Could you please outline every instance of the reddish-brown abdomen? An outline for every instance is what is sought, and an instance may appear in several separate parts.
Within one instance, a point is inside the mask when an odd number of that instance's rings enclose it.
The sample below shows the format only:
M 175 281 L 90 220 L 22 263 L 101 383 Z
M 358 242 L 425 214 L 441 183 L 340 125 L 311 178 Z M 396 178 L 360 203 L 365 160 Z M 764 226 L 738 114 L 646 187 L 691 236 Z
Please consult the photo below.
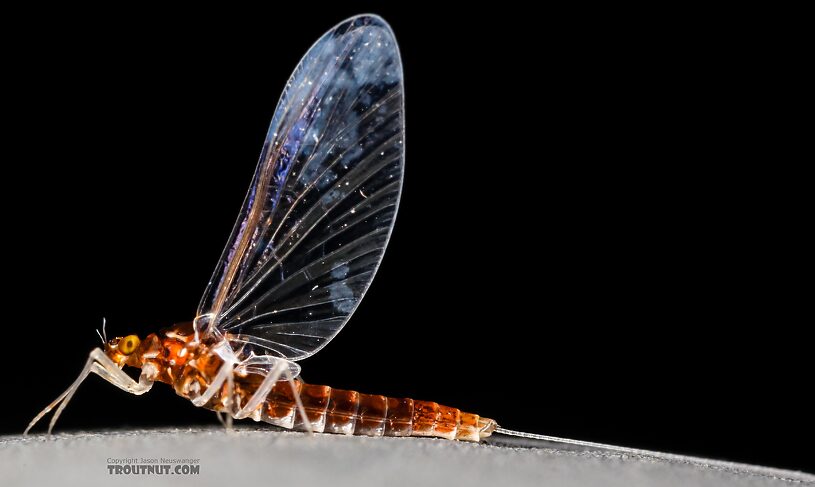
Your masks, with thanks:
M 490 435 L 497 426 L 493 420 L 462 412 L 458 409 L 432 402 L 365 394 L 349 390 L 334 389 L 328 386 L 306 384 L 299 380 L 277 382 L 259 405 L 251 411 L 244 410 L 250 403 L 257 404 L 253 399 L 266 376 L 250 373 L 236 373 L 233 377 L 232 401 L 228 399 L 229 384 L 225 381 L 203 406 L 212 409 L 264 421 L 284 428 L 306 430 L 307 426 L 297 408 L 297 397 L 301 401 L 310 427 L 314 431 L 349 435 L 386 436 L 424 436 L 475 441 Z M 195 353 L 192 360 L 173 342 L 163 347 L 168 351 L 155 366 L 166 371 L 166 377 L 162 376 L 158 379 L 173 383 L 177 393 L 193 400 L 205 393 L 223 365 L 223 360 L 214 353 Z
M 331 394 L 332 388 L 328 386 L 313 385 L 301 383 L 300 392 L 300 398 L 304 407 L 313 431 L 324 432 L 327 408 Z M 302 418 L 298 415 L 296 416 L 294 427 L 298 429 L 305 429 Z M 284 382 L 283 386 L 289 386 L 289 384 Z
M 385 436 L 408 436 L 412 435 L 413 427 L 414 400 L 409 398 L 387 398 L 388 409 L 386 413 L 385 432 Z
M 325 424 L 325 432 L 341 434 L 355 434 L 356 424 L 359 420 L 358 412 L 360 404 L 360 394 L 355 391 L 350 391 L 333 389 L 330 395 L 326 413 Z
M 296 381 L 296 386 L 312 429 L 316 432 L 324 432 L 349 435 L 386 436 L 426 436 L 475 441 L 487 436 L 495 429 L 495 421 L 432 402 L 414 400 L 409 398 L 390 398 L 379 395 L 362 394 L 355 391 L 336 389 L 327 386 L 311 385 Z M 297 412 L 295 398 L 288 383 L 280 382 L 271 391 L 264 405 L 260 419 L 279 426 L 303 430 L 307 428 Z
M 359 394 L 359 404 L 354 434 L 372 436 L 384 436 L 386 429 L 386 424 L 389 398 L 381 395 Z

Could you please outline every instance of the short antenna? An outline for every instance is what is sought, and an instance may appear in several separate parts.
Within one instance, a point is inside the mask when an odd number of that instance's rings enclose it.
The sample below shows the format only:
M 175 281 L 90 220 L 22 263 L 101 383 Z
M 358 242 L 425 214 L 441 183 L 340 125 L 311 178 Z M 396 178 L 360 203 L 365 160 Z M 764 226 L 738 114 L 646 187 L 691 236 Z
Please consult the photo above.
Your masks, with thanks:
M 105 327 L 106 329 L 106 320 L 103 316 L 103 323 L 102 330 L 101 334 L 97 328 L 96 331 L 102 341 L 102 342 L 104 346 L 107 342 L 106 333 Z

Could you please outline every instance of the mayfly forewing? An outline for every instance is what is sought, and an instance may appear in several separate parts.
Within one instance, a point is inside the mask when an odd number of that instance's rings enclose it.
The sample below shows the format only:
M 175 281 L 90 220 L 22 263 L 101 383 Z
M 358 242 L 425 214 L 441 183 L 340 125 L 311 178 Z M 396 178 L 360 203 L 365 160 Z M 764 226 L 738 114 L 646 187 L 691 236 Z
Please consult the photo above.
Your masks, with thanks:
M 348 320 L 370 284 L 379 265 L 392 230 L 401 190 L 404 160 L 404 131 L 402 66 L 392 29 L 379 17 L 366 15 L 346 20 L 322 36 L 305 55 L 288 82 L 276 110 L 253 180 L 236 224 L 200 304 L 196 326 L 203 333 L 228 334 L 233 346 L 296 360 L 307 357 L 323 347 Z

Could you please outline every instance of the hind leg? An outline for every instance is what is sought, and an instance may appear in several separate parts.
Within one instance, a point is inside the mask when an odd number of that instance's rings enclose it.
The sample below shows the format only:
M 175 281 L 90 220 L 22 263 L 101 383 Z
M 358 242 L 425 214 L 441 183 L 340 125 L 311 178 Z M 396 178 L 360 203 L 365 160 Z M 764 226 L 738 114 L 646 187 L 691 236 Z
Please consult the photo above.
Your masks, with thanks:
M 263 402 L 268 396 L 272 389 L 282 376 L 290 385 L 297 409 L 303 421 L 304 426 L 309 434 L 313 434 L 313 429 L 300 397 L 294 377 L 291 372 L 289 366 L 292 364 L 286 360 L 269 356 L 267 357 L 253 357 L 252 362 L 253 365 L 265 365 L 269 366 L 269 371 L 260 385 L 253 395 L 242 409 L 236 413 L 235 418 L 240 419 L 247 417 L 253 413 Z
M 299 394 L 297 390 L 295 380 L 287 366 L 283 372 L 286 377 L 286 379 L 289 383 L 299 411 L 303 420 L 303 422 L 308 434 L 313 434 L 313 428 L 309 419 L 306 413 L 302 402 Z
M 248 402 L 235 415 L 235 419 L 242 419 L 247 417 L 253 413 L 264 401 L 274 386 L 278 381 L 287 365 L 286 361 L 277 361 Z

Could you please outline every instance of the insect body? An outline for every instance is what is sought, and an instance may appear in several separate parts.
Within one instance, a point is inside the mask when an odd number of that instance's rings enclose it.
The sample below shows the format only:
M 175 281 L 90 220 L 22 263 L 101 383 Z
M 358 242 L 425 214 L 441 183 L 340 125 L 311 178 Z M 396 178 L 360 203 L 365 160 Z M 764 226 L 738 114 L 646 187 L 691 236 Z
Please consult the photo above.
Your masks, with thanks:
M 134 335 L 104 341 L 106 348 L 93 350 L 78 380 L 30 423 L 26 431 L 57 405 L 48 432 L 82 381 L 92 372 L 129 393 L 144 394 L 157 381 L 171 384 L 178 394 L 231 419 L 253 418 L 284 427 L 311 431 L 380 436 L 429 436 L 478 441 L 497 429 L 494 421 L 431 402 L 389 398 L 307 384 L 300 380 L 297 361 L 316 353 L 334 337 L 350 318 L 375 276 L 391 233 L 401 192 L 404 163 L 404 118 L 401 59 L 392 31 L 380 17 L 364 15 L 345 20 L 320 38 L 307 52 L 289 80 L 274 114 L 253 180 L 233 231 L 201 300 L 195 320 L 140 339 Z M 142 368 L 137 382 L 121 370 L 126 365 Z
M 216 383 L 220 371 L 230 368 L 217 349 L 218 345 L 196 342 L 192 323 L 186 323 L 149 335 L 129 356 L 120 351 L 124 339 L 112 340 L 106 347 L 106 355 L 115 362 L 140 367 L 154 375 L 154 379 L 172 385 L 178 394 L 191 400 L 198 405 L 239 418 L 249 417 L 257 421 L 264 421 L 281 427 L 334 433 L 379 436 L 428 436 L 477 441 L 491 433 L 495 427 L 494 421 L 430 402 L 365 394 L 318 385 L 306 384 L 298 379 L 278 380 L 289 373 L 285 361 L 279 361 L 277 369 L 268 374 L 254 369 L 251 364 L 233 366 L 231 372 L 221 384 Z M 296 414 L 301 406 L 301 416 Z

